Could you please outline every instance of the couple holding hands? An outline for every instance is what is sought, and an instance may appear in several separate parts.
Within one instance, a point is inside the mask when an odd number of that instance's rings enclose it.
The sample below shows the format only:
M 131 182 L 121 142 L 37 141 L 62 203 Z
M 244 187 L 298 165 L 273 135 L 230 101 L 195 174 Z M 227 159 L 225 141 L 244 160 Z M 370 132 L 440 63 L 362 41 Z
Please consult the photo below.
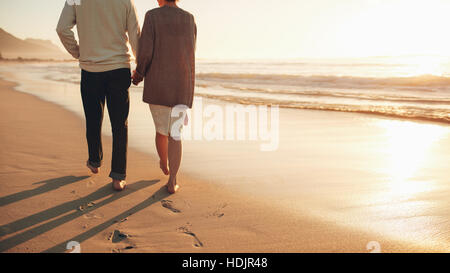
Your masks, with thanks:
M 197 31 L 193 15 L 177 6 L 176 0 L 157 0 L 160 7 L 147 11 L 141 32 L 133 0 L 84 0 L 78 5 L 65 4 L 57 28 L 57 32 L 66 50 L 75 58 L 79 60 L 81 71 L 81 93 L 86 121 L 86 133 L 89 155 L 87 166 L 93 173 L 98 173 L 103 159 L 101 132 L 105 102 L 108 108 L 112 129 L 113 143 L 110 178 L 114 189 L 120 191 L 126 188 L 126 177 L 128 134 L 129 92 L 131 82 L 136 85 L 144 81 L 143 101 L 148 104 L 154 121 L 156 132 L 156 147 L 160 160 L 159 165 L 164 174 L 169 176 L 167 188 L 170 193 L 175 193 L 179 188 L 177 176 L 182 156 L 182 147 L 181 138 L 172 136 L 172 127 L 180 118 L 185 117 L 185 113 L 173 113 L 174 107 L 182 105 L 186 109 L 192 107 L 195 83 L 195 54 Z M 136 60 L 136 70 L 131 73 L 131 58 L 128 47 L 128 41 Z M 77 27 L 79 42 L 74 38 L 73 26 Z

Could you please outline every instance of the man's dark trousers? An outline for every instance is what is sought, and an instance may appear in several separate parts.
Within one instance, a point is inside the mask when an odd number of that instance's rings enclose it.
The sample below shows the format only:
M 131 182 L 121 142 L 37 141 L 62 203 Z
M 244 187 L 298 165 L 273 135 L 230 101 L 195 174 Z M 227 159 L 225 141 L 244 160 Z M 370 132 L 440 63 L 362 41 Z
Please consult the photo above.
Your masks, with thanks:
M 89 72 L 82 69 L 81 80 L 81 92 L 86 121 L 86 132 L 89 154 L 89 164 L 94 167 L 98 167 L 102 166 L 103 154 L 101 136 L 102 125 L 104 113 L 105 100 L 107 105 L 112 129 L 113 139 L 113 143 L 111 167 L 110 178 L 118 180 L 125 180 L 126 176 L 127 155 L 128 133 L 129 95 L 129 88 L 131 84 L 131 73 L 129 68 L 123 68 L 104 72 Z

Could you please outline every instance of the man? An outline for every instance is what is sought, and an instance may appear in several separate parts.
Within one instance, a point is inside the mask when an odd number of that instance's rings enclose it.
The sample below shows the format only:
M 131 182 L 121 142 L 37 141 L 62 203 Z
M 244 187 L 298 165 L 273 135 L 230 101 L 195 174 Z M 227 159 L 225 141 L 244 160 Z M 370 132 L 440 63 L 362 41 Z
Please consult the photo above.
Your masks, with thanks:
M 113 136 L 113 146 L 110 176 L 113 180 L 113 188 L 119 191 L 123 190 L 125 186 L 127 155 L 128 129 L 127 122 L 129 111 L 129 88 L 131 83 L 130 62 L 130 56 L 127 42 L 130 42 L 134 57 L 136 55 L 140 33 L 140 29 L 133 0 L 83 0 L 79 2 L 74 1 L 66 2 L 59 20 L 57 31 L 62 43 L 68 52 L 75 58 L 79 60 L 81 70 L 81 92 L 86 121 L 86 132 L 89 154 L 87 166 L 94 174 L 98 173 L 103 159 L 101 132 L 105 101 L 106 101 L 110 118 Z M 79 40 L 78 45 L 72 30 L 76 24 Z

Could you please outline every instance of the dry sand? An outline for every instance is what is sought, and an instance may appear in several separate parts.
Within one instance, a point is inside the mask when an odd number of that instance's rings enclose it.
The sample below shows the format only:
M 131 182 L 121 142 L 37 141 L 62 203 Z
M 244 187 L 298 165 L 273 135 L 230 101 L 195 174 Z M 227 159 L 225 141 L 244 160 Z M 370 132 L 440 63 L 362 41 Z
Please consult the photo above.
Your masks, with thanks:
M 376 237 L 385 252 L 436 251 L 436 249 L 393 240 L 381 234 L 367 233 L 335 225 L 332 220 L 320 220 L 283 209 L 277 209 L 260 197 L 235 192 L 226 187 L 185 175 L 182 170 L 179 179 L 182 189 L 171 197 L 163 186 L 167 180 L 160 172 L 157 159 L 149 155 L 130 149 L 128 156 L 128 188 L 119 194 L 112 190 L 108 176 L 111 147 L 111 137 L 104 137 L 105 164 L 98 175 L 91 175 L 84 165 L 88 153 L 84 136 L 84 121 L 72 113 L 60 107 L 27 94 L 13 90 L 14 84 L 1 80 L 0 85 L 1 132 L 0 185 L 0 252 L 65 252 L 68 241 L 78 241 L 81 245 L 81 252 L 367 252 L 366 245 Z M 149 145 L 153 145 L 153 140 L 149 140 Z

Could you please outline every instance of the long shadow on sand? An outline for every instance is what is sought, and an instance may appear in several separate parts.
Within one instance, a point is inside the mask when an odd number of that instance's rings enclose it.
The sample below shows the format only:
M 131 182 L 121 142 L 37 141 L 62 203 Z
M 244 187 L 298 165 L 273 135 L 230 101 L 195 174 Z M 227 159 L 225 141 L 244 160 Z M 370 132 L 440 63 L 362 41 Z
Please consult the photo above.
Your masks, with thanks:
M 45 253 L 61 253 L 66 251 L 68 243 L 74 241 L 80 244 L 111 226 L 119 222 L 125 218 L 142 210 L 162 200 L 170 195 L 167 190 L 166 186 L 163 186 L 149 198 L 128 210 L 89 230 L 68 240 L 53 247 L 42 252 Z
M 152 180 L 150 181 L 141 181 L 127 185 L 127 190 L 117 193 L 116 193 L 109 184 L 101 188 L 95 192 L 77 200 L 71 201 L 41 212 L 24 218 L 0 227 L 0 235 L 3 236 L 7 234 L 13 233 L 59 216 L 72 211 L 72 213 L 66 215 L 21 233 L 0 241 L 0 252 L 3 252 L 18 245 L 34 238 L 61 225 L 69 222 L 81 216 L 91 212 L 97 209 L 129 195 L 135 192 L 159 182 L 159 180 Z M 109 195 L 112 196 L 97 203 L 92 203 L 95 201 L 103 198 Z
M 74 200 L 70 201 L 46 210 L 23 218 L 2 226 L 0 226 L 0 237 L 13 233 L 17 232 L 24 229 L 59 216 L 73 210 L 76 210 L 80 207 L 84 206 L 97 200 L 105 197 L 114 193 L 110 185 L 106 185 L 94 192 L 84 197 Z
M 89 176 L 82 176 L 78 177 L 74 176 L 67 176 L 63 177 L 32 183 L 35 185 L 44 184 L 32 190 L 28 190 L 6 196 L 0 198 L 0 207 L 29 198 L 42 194 L 73 183 L 89 178 Z

